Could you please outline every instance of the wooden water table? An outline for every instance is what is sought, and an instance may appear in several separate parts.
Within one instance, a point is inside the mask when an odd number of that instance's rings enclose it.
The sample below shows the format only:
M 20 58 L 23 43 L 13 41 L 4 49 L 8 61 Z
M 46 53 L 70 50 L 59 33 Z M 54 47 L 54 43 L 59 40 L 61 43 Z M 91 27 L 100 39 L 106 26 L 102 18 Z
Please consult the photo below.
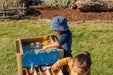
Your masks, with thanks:
M 18 71 L 18 75 L 63 75 L 61 69 L 57 73 L 53 72 L 50 68 L 45 71 L 44 70 L 43 72 L 41 67 L 45 66 L 49 66 L 49 67 L 57 61 L 62 58 L 63 58 L 64 52 L 64 50 L 60 48 L 50 48 L 45 51 L 46 50 L 42 50 L 42 47 L 45 45 L 50 44 L 56 41 L 57 41 L 57 37 L 53 35 L 51 35 L 49 36 L 39 37 L 33 38 L 17 39 L 16 42 L 17 59 Z M 29 74 L 29 70 L 33 71 L 34 72 L 33 74 Z

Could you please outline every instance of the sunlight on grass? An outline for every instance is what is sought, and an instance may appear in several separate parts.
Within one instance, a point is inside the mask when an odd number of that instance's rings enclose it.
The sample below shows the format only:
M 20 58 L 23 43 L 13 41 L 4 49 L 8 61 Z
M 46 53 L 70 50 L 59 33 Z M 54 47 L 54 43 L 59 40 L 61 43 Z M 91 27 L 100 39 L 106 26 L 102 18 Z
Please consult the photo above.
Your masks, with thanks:
M 73 35 L 72 36 L 73 41 L 72 46 L 72 52 L 73 56 L 78 54 L 79 53 L 83 51 L 87 51 L 91 53 L 91 57 L 93 62 L 91 69 L 92 75 L 112 75 L 113 73 L 112 69 L 113 67 L 113 31 L 113 25 L 111 24 L 80 24 L 76 25 L 69 25 L 70 29 L 71 30 Z M 30 20 L 24 20 L 22 21 L 4 21 L 0 22 L 0 58 L 0 75 L 17 75 L 17 68 L 16 55 L 15 40 L 17 39 L 24 38 L 28 38 L 42 36 L 48 35 L 55 34 L 52 30 L 49 30 L 50 23 L 40 22 L 42 21 Z

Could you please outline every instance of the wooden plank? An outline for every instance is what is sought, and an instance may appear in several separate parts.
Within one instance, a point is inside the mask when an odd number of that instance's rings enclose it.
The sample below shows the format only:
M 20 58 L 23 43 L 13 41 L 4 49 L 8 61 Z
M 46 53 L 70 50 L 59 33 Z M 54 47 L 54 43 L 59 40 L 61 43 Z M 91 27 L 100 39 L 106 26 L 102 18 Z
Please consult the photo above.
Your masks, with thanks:
M 2 11 L 4 8 L 4 4 L 2 4 Z M 3 17 L 5 17 L 5 14 L 3 14 Z
M 13 18 L 18 18 L 19 16 L 20 15 L 16 15 L 14 16 L 8 16 L 0 17 L 0 19 L 4 19 Z
M 42 37 L 33 37 L 35 38 L 30 38 L 20 39 L 22 40 L 22 44 L 28 44 L 37 42 L 41 42 L 41 44 L 44 40 L 44 38 Z
M 20 43 L 20 53 L 23 55 L 24 54 L 22 46 L 22 42 L 21 39 L 19 45 Z
M 19 54 L 23 55 L 23 51 L 21 41 L 19 38 L 17 41 L 16 39 L 16 47 L 17 53 L 21 53 Z
M 9 11 L 0 11 L 0 15 L 1 14 L 7 13 L 5 14 L 10 13 L 8 14 L 13 13 L 18 13 L 19 11 L 17 10 L 13 10 Z M 25 12 L 27 12 L 25 11 L 23 12 L 22 10 L 21 13 L 22 11 L 21 15 L 22 14 Z
M 19 53 L 17 53 L 17 63 L 18 71 L 18 75 L 23 75 L 23 71 L 22 62 L 22 55 Z
M 9 13 L 14 13 L 18 11 L 0 11 L 0 14 Z
M 1 10 L 6 11 L 17 10 L 26 10 L 26 8 L 12 8 L 10 9 L 0 9 Z
M 16 39 L 16 49 L 17 53 L 20 53 L 20 47 L 19 40 L 20 42 L 19 38 L 17 41 Z

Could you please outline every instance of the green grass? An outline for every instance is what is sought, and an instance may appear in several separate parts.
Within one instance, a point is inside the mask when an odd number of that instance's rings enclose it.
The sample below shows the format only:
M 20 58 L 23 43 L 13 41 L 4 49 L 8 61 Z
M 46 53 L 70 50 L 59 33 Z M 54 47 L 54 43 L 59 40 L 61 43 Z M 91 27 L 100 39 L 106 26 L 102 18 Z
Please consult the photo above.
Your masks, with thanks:
M 92 75 L 113 75 L 113 25 L 111 24 L 79 24 L 77 25 L 69 25 L 70 29 L 71 30 L 73 35 L 72 36 L 73 40 L 72 47 L 72 52 L 73 56 L 83 51 L 87 51 L 91 53 L 91 57 L 93 62 L 91 69 L 91 71 Z M 22 21 L 4 21 L 0 22 L 0 75 L 17 75 L 17 67 L 16 54 L 15 41 L 16 39 L 25 38 L 35 37 L 48 35 L 55 34 L 52 30 L 49 30 L 50 23 L 40 22 L 42 21 L 30 20 L 24 20 Z

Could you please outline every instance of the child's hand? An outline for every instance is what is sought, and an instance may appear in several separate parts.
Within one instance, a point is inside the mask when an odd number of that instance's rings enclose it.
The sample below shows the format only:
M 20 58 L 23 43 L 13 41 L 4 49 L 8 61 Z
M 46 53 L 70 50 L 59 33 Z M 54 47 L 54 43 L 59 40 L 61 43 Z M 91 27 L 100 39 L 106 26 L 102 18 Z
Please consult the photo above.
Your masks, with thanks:
M 52 65 L 52 70 L 55 71 L 59 68 L 57 64 L 58 63 L 56 63 Z
M 47 50 L 49 48 L 47 46 L 43 46 L 42 50 Z

